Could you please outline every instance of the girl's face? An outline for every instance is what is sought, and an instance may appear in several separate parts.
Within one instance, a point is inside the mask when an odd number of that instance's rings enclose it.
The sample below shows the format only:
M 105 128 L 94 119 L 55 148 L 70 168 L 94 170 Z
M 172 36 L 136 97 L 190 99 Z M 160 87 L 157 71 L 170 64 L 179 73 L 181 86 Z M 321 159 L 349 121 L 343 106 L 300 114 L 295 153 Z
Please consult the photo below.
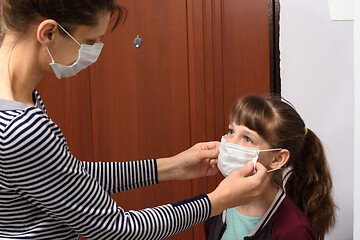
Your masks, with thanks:
M 229 124 L 229 129 L 227 134 L 224 139 L 228 142 L 250 148 L 255 148 L 260 150 L 271 149 L 271 145 L 256 132 L 250 129 L 243 125 L 237 125 L 234 123 Z M 260 152 L 258 160 L 262 164 L 267 167 L 279 152 L 275 151 L 269 152 Z

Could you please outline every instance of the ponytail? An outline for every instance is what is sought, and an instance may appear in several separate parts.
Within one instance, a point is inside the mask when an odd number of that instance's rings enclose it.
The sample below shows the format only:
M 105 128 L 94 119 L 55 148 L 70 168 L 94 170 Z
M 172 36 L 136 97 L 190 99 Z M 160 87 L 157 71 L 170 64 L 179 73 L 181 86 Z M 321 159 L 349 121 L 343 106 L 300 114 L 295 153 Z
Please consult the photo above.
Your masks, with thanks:
M 298 158 L 290 164 L 292 164 L 291 173 L 285 185 L 286 193 L 305 214 L 312 223 L 318 237 L 318 239 L 323 240 L 325 235 L 335 224 L 335 210 L 336 206 L 331 196 L 332 182 L 329 168 L 326 159 L 323 147 L 319 138 L 309 128 L 305 136 L 304 145 Z

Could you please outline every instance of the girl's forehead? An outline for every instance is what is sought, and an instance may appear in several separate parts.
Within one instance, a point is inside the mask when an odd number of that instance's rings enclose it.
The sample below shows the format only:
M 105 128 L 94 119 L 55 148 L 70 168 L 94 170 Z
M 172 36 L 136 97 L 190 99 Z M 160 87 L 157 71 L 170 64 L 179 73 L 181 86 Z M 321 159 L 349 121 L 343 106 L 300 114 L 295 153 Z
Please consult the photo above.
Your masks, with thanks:
M 229 126 L 234 127 L 239 129 L 248 130 L 246 131 L 251 131 L 255 132 L 256 131 L 252 130 L 243 124 L 238 124 L 234 122 L 230 122 L 229 125 Z
M 234 122 L 232 123 L 230 123 L 229 126 L 230 127 L 234 129 L 235 127 L 235 130 L 241 131 L 249 134 L 258 135 L 259 137 L 259 135 L 256 131 L 252 130 L 244 125 L 239 125 Z

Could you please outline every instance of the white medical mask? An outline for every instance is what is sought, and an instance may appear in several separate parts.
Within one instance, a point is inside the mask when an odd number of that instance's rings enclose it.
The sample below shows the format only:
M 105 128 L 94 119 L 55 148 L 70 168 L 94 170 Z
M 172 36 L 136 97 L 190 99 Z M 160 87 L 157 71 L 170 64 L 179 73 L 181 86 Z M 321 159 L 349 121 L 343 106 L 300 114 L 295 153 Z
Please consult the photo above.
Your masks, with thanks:
M 104 44 L 101 42 L 96 43 L 92 45 L 81 44 L 74 38 L 59 24 L 57 25 L 71 38 L 80 46 L 78 58 L 73 64 L 69 66 L 56 63 L 52 55 L 47 47 L 46 48 L 52 60 L 50 64 L 54 72 L 55 76 L 59 79 L 63 78 L 61 77 L 67 78 L 75 75 L 82 70 L 86 68 L 92 64 L 96 62 L 100 54 Z
M 248 161 L 252 161 L 254 164 L 254 174 L 255 172 L 255 165 L 258 159 L 260 152 L 275 151 L 281 150 L 281 148 L 261 150 L 258 149 L 245 147 L 227 142 L 223 136 L 221 140 L 219 151 L 218 160 L 218 167 L 224 177 L 228 176 L 234 171 L 242 168 Z M 275 171 L 281 168 L 276 168 L 278 169 L 273 169 L 267 172 Z

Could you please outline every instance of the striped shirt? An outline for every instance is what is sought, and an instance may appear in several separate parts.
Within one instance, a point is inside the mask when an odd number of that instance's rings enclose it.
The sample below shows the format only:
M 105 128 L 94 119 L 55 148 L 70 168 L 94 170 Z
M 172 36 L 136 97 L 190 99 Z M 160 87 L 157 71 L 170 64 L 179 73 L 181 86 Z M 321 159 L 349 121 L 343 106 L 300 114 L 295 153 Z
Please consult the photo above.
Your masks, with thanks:
M 126 162 L 80 162 L 70 152 L 64 136 L 58 126 L 48 117 L 43 103 L 38 93 L 34 91 L 35 107 L 29 107 L 21 103 L 0 99 L 0 239 L 78 239 L 78 233 L 88 239 L 162 239 L 168 237 L 209 218 L 211 208 L 209 199 L 204 194 L 176 203 L 135 211 L 126 211 L 119 206 L 110 198 L 109 194 L 158 183 L 156 159 Z

